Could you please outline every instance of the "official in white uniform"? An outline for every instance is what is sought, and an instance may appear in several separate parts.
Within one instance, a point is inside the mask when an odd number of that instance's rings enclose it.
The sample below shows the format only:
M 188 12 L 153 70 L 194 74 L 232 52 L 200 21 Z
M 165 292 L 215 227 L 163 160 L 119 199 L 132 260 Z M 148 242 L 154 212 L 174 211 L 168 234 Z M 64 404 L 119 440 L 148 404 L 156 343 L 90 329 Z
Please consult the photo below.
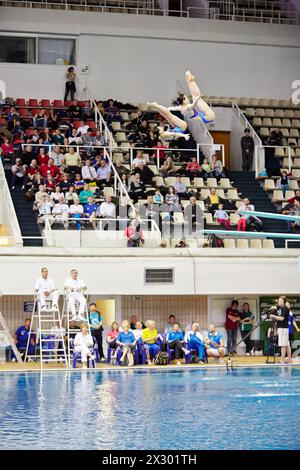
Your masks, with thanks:
M 36 281 L 35 286 L 35 292 L 38 298 L 39 303 L 41 311 L 46 311 L 46 300 L 52 300 L 52 311 L 57 311 L 58 309 L 59 290 L 55 288 L 53 280 L 48 277 L 48 269 L 44 266 L 41 271 L 41 277 Z
M 85 369 L 87 368 L 87 359 L 88 355 L 94 361 L 94 357 L 92 353 L 91 349 L 93 346 L 93 340 L 92 336 L 88 332 L 88 327 L 86 324 L 82 324 L 81 327 L 81 332 L 77 333 L 74 340 L 74 351 L 76 352 L 80 352 L 81 354 L 81 358 L 84 370 Z
M 71 278 L 66 280 L 64 286 L 66 293 L 68 301 L 68 307 L 72 313 L 72 317 L 71 321 L 77 321 L 76 312 L 76 302 L 79 303 L 79 309 L 78 314 L 79 320 L 85 321 L 86 299 L 83 293 L 86 291 L 87 287 L 85 283 L 82 279 L 78 279 L 78 272 L 75 268 L 71 272 Z

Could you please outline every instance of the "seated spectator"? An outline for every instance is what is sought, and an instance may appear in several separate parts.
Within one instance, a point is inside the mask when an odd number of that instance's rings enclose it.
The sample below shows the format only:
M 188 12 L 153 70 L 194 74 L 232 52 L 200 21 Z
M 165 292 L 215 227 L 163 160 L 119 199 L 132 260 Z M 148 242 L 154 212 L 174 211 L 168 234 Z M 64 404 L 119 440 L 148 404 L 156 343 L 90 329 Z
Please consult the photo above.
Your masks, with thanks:
M 123 165 L 121 160 L 116 160 L 115 165 L 116 172 L 117 172 L 120 177 L 121 178 L 124 173 L 126 176 L 131 172 Z
M 230 230 L 230 220 L 228 214 L 223 208 L 223 204 L 221 202 L 218 206 L 218 208 L 214 213 L 214 217 L 221 226 L 225 225 L 226 230 Z
M 92 350 L 94 343 L 91 334 L 89 334 L 88 325 L 86 324 L 82 324 L 80 328 L 81 328 L 81 332 L 76 334 L 74 341 L 74 352 L 77 353 L 81 353 L 82 368 L 85 369 L 87 368 L 87 359 L 89 356 L 91 360 L 95 360 Z
M 88 159 L 85 161 L 85 165 L 81 168 L 81 172 L 82 178 L 86 183 L 91 183 L 96 181 L 97 179 L 97 174 L 95 168 L 91 165 L 91 161 L 92 160 Z
M 209 177 L 212 177 L 213 175 L 212 171 L 211 166 L 207 158 L 205 158 L 201 166 L 202 170 L 202 174 L 201 175 L 205 180 Z
M 64 155 L 61 151 L 61 150 L 60 146 L 54 146 L 50 156 L 53 160 L 55 165 L 59 168 L 63 165 L 65 161 L 64 159 Z
M 164 334 L 166 335 L 174 330 L 174 326 L 177 322 L 176 323 L 176 319 L 175 315 L 171 314 L 168 318 L 168 322 L 165 327 L 164 330 Z
M 179 198 L 180 199 L 187 199 L 190 197 L 190 193 L 188 192 L 187 188 L 183 182 L 182 184 L 182 179 L 180 175 L 179 174 L 176 178 L 176 181 L 173 186 L 174 189 L 176 194 Z
M 128 366 L 134 366 L 134 357 L 133 352 L 135 348 L 136 344 L 136 340 L 130 328 L 130 325 L 127 319 L 122 322 L 122 330 L 116 339 L 116 344 L 122 348 L 123 353 L 120 360 L 120 365 L 125 365 L 127 360 Z
M 35 335 L 32 330 L 30 334 L 30 330 L 31 320 L 30 318 L 26 318 L 24 322 L 24 325 L 19 327 L 16 331 L 14 337 L 14 341 L 16 345 L 17 348 L 22 355 L 24 360 L 26 352 L 28 340 L 29 340 L 28 349 L 28 355 L 30 356 L 35 354 Z
M 203 224 L 204 229 L 204 225 L 203 212 L 201 208 L 197 203 L 196 197 L 191 195 L 190 200 L 190 204 L 187 205 L 184 210 L 185 219 L 187 219 L 188 228 L 190 234 L 195 231 L 196 231 L 197 227 L 197 224 Z
M 14 106 L 11 106 L 6 116 L 6 117 L 8 124 L 8 130 L 11 131 L 17 120 L 19 116 L 19 114 Z
M 36 158 L 36 155 L 31 145 L 27 145 L 25 149 L 25 151 L 23 151 L 22 158 L 23 163 L 27 166 L 29 166 L 32 160 Z
M 21 185 L 23 190 L 25 187 L 26 166 L 26 165 L 23 164 L 21 159 L 20 158 L 16 158 L 15 163 L 12 167 L 11 170 L 11 178 L 12 184 L 11 189 L 14 190 L 18 182 Z
M 41 202 L 37 203 L 38 215 L 38 224 L 40 224 L 44 223 L 47 219 L 50 220 L 51 218 L 51 214 L 53 206 L 54 208 L 54 204 L 53 202 L 48 194 L 44 194 L 46 195 L 43 195 L 42 200 Z
M 82 140 L 81 136 L 77 136 L 77 132 L 76 128 L 73 128 L 71 132 L 71 134 L 68 138 L 68 143 L 72 145 L 80 145 L 82 144 Z
M 134 178 L 131 182 L 130 184 L 130 188 L 129 195 L 135 204 L 139 201 L 137 200 L 145 197 L 145 186 L 141 178 L 139 173 L 135 173 Z
M 202 175 L 202 170 L 200 165 L 197 161 L 197 159 L 196 157 L 192 157 L 192 161 L 188 163 L 188 164 L 186 168 L 186 172 L 185 172 L 188 177 L 193 180 L 194 178 Z
M 146 355 L 148 364 L 152 364 L 155 362 L 153 362 L 159 350 L 159 347 L 157 343 L 158 337 L 158 333 L 156 329 L 155 328 L 155 321 L 149 319 L 146 323 L 146 327 L 142 332 L 142 338 L 146 352 Z
M 112 349 L 116 349 L 117 347 L 116 339 L 117 339 L 119 332 L 119 327 L 118 323 L 114 321 L 111 326 L 111 330 L 107 333 L 106 342 L 107 340 L 108 346 Z
M 300 202 L 298 199 L 294 199 L 294 202 L 291 204 L 287 204 L 284 208 L 282 212 L 282 214 L 287 215 L 294 215 L 299 217 L 300 215 Z M 296 231 L 300 226 L 300 222 L 292 221 L 294 220 L 291 220 L 287 221 L 287 229 L 288 233 L 290 233 Z
M 27 182 L 27 185 L 29 185 L 29 190 L 30 196 L 31 196 L 38 191 L 40 185 L 43 184 L 43 179 L 40 173 L 38 172 L 34 174 L 32 180 L 29 182 Z M 26 198 L 26 195 L 25 196 Z M 31 198 L 30 199 L 31 201 Z
M 286 191 L 289 190 L 290 184 L 290 180 L 287 172 L 283 170 L 282 175 L 277 181 L 276 186 L 276 187 L 282 191 L 283 195 L 284 199 L 285 197 Z
M 53 144 L 56 145 L 61 146 L 59 145 L 64 145 L 64 135 L 62 134 L 60 129 L 56 129 L 52 135 L 51 139 Z
M 76 173 L 75 175 L 74 186 L 76 191 L 78 191 L 78 193 L 82 190 L 85 184 L 84 180 L 81 178 L 81 174 L 80 173 Z
M 138 324 L 139 322 L 142 326 L 141 330 L 142 329 L 146 328 L 143 322 L 139 321 L 135 315 L 131 315 L 130 320 L 130 329 L 133 331 L 138 328 L 139 328 Z
M 170 348 L 175 350 L 175 359 L 177 364 L 180 365 L 181 361 L 180 360 L 184 353 L 186 355 L 190 353 L 188 349 L 184 347 L 184 335 L 180 328 L 180 324 L 178 323 L 174 323 L 172 331 L 168 332 L 166 337 L 166 341 Z
M 81 205 L 78 197 L 76 198 L 74 198 L 74 202 L 70 207 L 70 217 L 74 219 L 76 221 L 77 219 L 75 226 L 77 230 L 80 230 L 81 226 L 81 224 L 80 219 L 83 218 L 83 214 L 84 214 L 83 210 L 83 206 Z
M 48 119 L 46 124 L 48 128 L 55 131 L 58 128 L 59 124 L 59 116 L 57 112 L 56 112 L 54 108 L 51 108 L 49 111 Z
M 172 157 L 170 156 L 168 156 L 165 160 L 161 168 L 160 169 L 160 173 L 164 178 L 175 175 L 175 165 Z
M 84 121 L 92 119 L 93 115 L 93 109 L 91 108 L 90 101 L 85 101 L 84 105 L 81 109 L 81 112 L 82 118 Z
M 84 217 L 88 218 L 90 223 L 92 224 L 94 231 L 96 228 L 96 222 L 95 220 L 97 212 L 99 206 L 95 203 L 94 204 L 94 199 L 91 195 L 87 198 L 87 202 L 84 206 Z
M 45 180 L 46 189 L 50 194 L 55 191 L 55 188 L 57 184 L 56 180 L 52 177 L 50 172 L 48 172 L 48 174 Z
M 73 100 L 71 105 L 70 106 L 68 111 L 72 121 L 75 119 L 80 119 L 81 117 L 81 108 L 78 104 L 77 99 Z
M 69 176 L 67 173 L 63 173 L 62 176 L 62 178 L 59 184 L 61 191 L 65 192 L 68 191 L 70 184 L 71 184 Z
M 114 120 L 119 121 L 123 120 L 122 119 L 119 112 L 118 108 L 115 105 L 114 100 L 110 99 L 108 103 L 108 105 L 105 109 L 106 117 L 107 122 L 110 123 Z
M 24 179 L 24 183 L 27 187 L 27 185 L 32 185 L 32 182 L 35 174 L 39 173 L 39 168 L 37 164 L 37 160 L 35 159 L 34 158 L 31 162 L 31 163 L 26 169 L 26 175 Z
M 44 196 L 48 196 L 47 192 L 46 191 L 46 186 L 43 184 L 41 184 L 38 186 L 38 190 L 35 195 L 35 201 L 37 204 L 42 202 L 44 198 Z
M 69 205 L 74 203 L 74 199 L 78 198 L 78 194 L 76 193 L 75 188 L 72 184 L 69 188 L 65 195 L 65 200 Z
M 5 136 L 4 141 L 1 145 L 1 147 L 4 159 L 7 159 L 12 160 L 14 155 L 14 150 L 13 146 L 8 137 L 6 137 Z
M 203 337 L 201 333 L 199 331 L 199 324 L 195 322 L 195 323 L 192 324 L 191 330 L 186 333 L 184 339 L 188 349 L 191 350 L 196 350 L 200 361 L 200 364 L 204 364 L 204 355 L 205 347 Z
M 69 220 L 68 222 L 69 214 L 69 208 L 68 204 L 65 203 L 64 195 L 60 195 L 58 201 L 55 205 L 52 210 L 52 214 L 53 218 L 50 223 L 62 223 L 63 226 L 65 230 L 67 230 L 69 226 Z
M 174 187 L 172 186 L 171 185 L 168 189 L 168 191 L 165 197 L 165 201 L 166 211 L 172 212 L 179 211 L 181 210 L 180 206 L 179 197 L 176 193 Z
M 142 181 L 146 185 L 152 186 L 153 182 L 154 174 L 150 168 L 142 163 L 139 163 L 137 168 L 135 168 L 134 173 L 139 173 Z
M 84 122 L 86 121 L 82 120 L 80 121 L 80 125 L 77 129 L 76 136 L 81 136 L 81 138 L 88 132 L 89 126 Z
M 39 134 L 39 130 L 37 128 L 33 130 L 33 132 L 27 140 L 27 142 L 30 142 L 32 144 L 37 144 L 41 138 Z M 34 152 L 38 149 L 34 148 L 33 150 Z
M 106 141 L 104 135 L 102 134 L 100 130 L 96 130 L 96 134 L 93 138 L 92 142 L 93 146 L 104 146 L 106 145 Z
M 283 145 L 282 141 L 283 137 L 283 135 L 280 129 L 278 127 L 271 132 L 269 137 L 268 144 L 271 146 L 281 146 Z
M 253 224 L 255 231 L 262 231 L 262 221 L 258 218 L 254 216 L 247 215 L 245 214 L 246 215 L 241 215 L 239 220 L 238 223 L 237 230 L 240 231 L 245 231 L 250 229 Z M 250 199 L 246 198 L 243 201 L 243 205 L 235 212 L 239 215 L 241 214 L 238 214 L 242 211 L 246 211 L 250 212 L 255 210 L 254 205 L 251 205 L 249 200 Z
M 47 164 L 42 164 L 40 169 L 41 173 L 41 174 L 44 178 L 48 177 L 49 172 L 52 177 L 52 178 L 56 178 L 60 173 L 59 168 L 55 165 L 54 164 L 54 160 L 51 158 L 50 157 Z
M 83 188 L 84 189 L 80 192 L 79 199 L 81 204 L 83 204 L 83 205 L 88 203 L 88 199 L 89 197 L 93 197 L 93 193 L 90 189 L 89 185 L 86 183 Z
M 225 350 L 223 338 L 221 334 L 217 332 L 216 328 L 212 323 L 209 327 L 209 331 L 205 343 L 206 350 L 208 357 L 223 358 L 225 354 Z
M 218 180 L 223 177 L 226 177 L 226 173 L 221 160 L 217 159 L 217 157 L 214 153 L 211 158 L 211 169 L 213 176 L 217 178 L 217 180 Z
M 86 155 L 87 157 L 91 157 L 92 155 L 93 149 L 92 144 L 93 146 L 93 139 L 92 132 L 93 132 L 91 128 L 90 127 L 86 130 L 88 131 L 82 136 L 82 144 L 87 147 L 85 147 Z
M 45 153 L 45 148 L 43 147 L 42 146 L 39 150 L 37 159 L 38 161 L 38 165 L 41 166 L 45 164 L 47 165 L 49 160 L 49 157 L 47 153 Z
M 136 341 L 136 346 L 139 352 L 140 357 L 141 356 L 143 351 L 143 346 L 142 333 L 145 326 L 142 322 L 141 320 L 137 320 L 135 324 L 135 325 L 134 329 L 131 328 L 131 324 L 130 327 Z
M 65 155 L 65 162 L 66 170 L 69 174 L 73 174 L 81 172 L 81 158 L 79 154 L 80 153 L 75 152 L 75 148 L 70 146 L 67 153 Z
M 97 171 L 97 175 L 98 183 L 99 187 L 108 186 L 110 185 L 111 177 L 111 169 L 110 165 L 106 164 L 105 160 L 103 158 L 100 162 L 100 166 Z
M 138 168 L 139 164 L 142 163 L 144 165 L 146 165 L 146 161 L 143 157 L 143 152 L 141 151 L 137 151 L 136 156 L 133 160 L 132 163 L 132 169 Z
M 97 309 L 97 307 L 95 303 L 91 303 L 89 306 L 89 320 L 91 331 L 91 333 L 96 342 L 97 342 L 100 359 L 101 362 L 105 362 L 105 358 L 103 350 L 103 340 L 102 336 L 103 328 L 103 318 L 101 314 Z
M 40 111 L 35 114 L 33 121 L 33 126 L 37 128 L 37 127 L 42 128 L 46 128 L 47 124 L 47 120 L 46 111 L 45 109 L 41 109 Z
M 105 202 L 101 203 L 101 204 L 98 208 L 96 213 L 97 217 L 105 219 L 115 219 L 116 217 L 116 207 L 114 203 L 112 202 L 112 198 L 111 196 L 107 196 Z M 105 230 L 115 226 L 114 222 L 107 222 L 109 223 L 103 225 L 103 229 Z
M 218 194 L 216 192 L 216 188 L 211 188 L 210 193 L 205 202 L 206 202 L 207 208 L 210 213 L 214 213 L 218 208 L 219 204 L 223 202 L 222 201 Z
M 162 194 L 161 193 L 159 188 L 158 187 L 155 191 L 155 193 L 153 197 L 153 202 L 157 204 L 163 204 L 164 202 L 164 198 Z
M 153 154 L 153 158 L 155 159 L 159 158 L 160 161 L 162 161 L 166 159 L 166 154 L 165 150 L 169 148 L 160 141 L 162 140 L 158 140 L 156 145 L 151 145 L 155 151 Z M 151 130 L 149 134 L 151 138 L 151 135 L 152 131 Z
M 130 191 L 130 187 L 128 183 L 128 179 L 127 175 L 123 173 L 121 176 L 121 183 L 119 180 L 118 185 L 118 190 L 121 194 L 122 192 L 122 191 L 125 187 L 125 189 L 128 193 Z
M 137 220 L 137 219 L 133 218 L 125 230 L 125 236 L 127 239 L 127 247 L 138 247 L 142 244 L 144 244 L 144 236 L 140 224 Z
M 13 136 L 13 140 L 14 144 L 20 144 L 24 142 L 24 127 L 21 123 L 20 119 L 16 119 L 15 124 L 11 131 L 11 135 Z
M 64 201 L 64 195 L 61 191 L 61 189 L 59 185 L 58 185 L 54 188 L 56 189 L 52 192 L 51 192 L 50 196 L 52 200 L 55 204 L 58 203 L 60 198 L 62 197 Z

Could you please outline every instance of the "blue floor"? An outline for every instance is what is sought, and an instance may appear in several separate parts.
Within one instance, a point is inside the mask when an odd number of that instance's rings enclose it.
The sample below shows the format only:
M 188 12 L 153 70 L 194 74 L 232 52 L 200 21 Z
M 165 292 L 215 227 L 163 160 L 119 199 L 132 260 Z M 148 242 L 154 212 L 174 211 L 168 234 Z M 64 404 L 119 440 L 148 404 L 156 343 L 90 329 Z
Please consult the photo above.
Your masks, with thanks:
M 282 367 L 272 368 L 240 368 L 228 373 L 224 369 L 163 371 L 114 371 L 73 373 L 69 372 L 17 373 L 0 373 L 0 449 L 183 449 L 300 449 L 300 368 Z

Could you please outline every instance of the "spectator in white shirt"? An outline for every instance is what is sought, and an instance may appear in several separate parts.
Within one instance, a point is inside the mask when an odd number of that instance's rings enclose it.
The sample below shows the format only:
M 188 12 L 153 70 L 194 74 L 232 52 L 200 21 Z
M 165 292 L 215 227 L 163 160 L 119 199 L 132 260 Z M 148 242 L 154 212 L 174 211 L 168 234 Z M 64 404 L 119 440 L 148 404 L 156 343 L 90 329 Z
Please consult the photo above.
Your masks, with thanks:
M 50 159 L 51 157 L 54 161 L 54 165 L 58 166 L 56 167 L 60 167 L 63 165 L 64 161 L 64 156 L 61 150 L 60 146 L 54 146 L 52 153 L 51 151 Z
M 91 335 L 88 331 L 88 327 L 86 324 L 82 324 L 80 328 L 81 328 L 81 332 L 76 334 L 74 341 L 74 352 L 78 352 L 81 353 L 82 368 L 85 369 L 87 368 L 87 358 L 90 357 L 92 361 L 93 359 L 94 361 L 94 356 L 92 352 L 93 343 L 93 339 Z
M 51 219 L 51 212 L 54 205 L 54 204 L 49 195 L 45 194 L 43 197 L 42 202 L 38 203 L 37 206 L 38 211 L 39 215 L 38 223 L 44 223 L 47 219 Z
M 82 119 L 80 122 L 80 125 L 77 130 L 76 135 L 77 136 L 82 136 L 88 132 L 89 127 Z
M 60 197 L 62 196 L 64 199 L 64 194 L 62 193 L 59 185 L 58 184 L 55 188 L 55 191 L 52 191 L 50 195 L 51 200 L 55 203 L 57 203 L 58 202 Z
M 65 230 L 68 229 L 68 225 L 69 225 L 68 221 L 69 213 L 69 207 L 65 202 L 64 196 L 63 195 L 59 197 L 59 200 L 52 210 L 52 214 L 53 218 L 51 222 L 59 222 L 63 224 Z
M 75 225 L 77 230 L 80 230 L 81 226 L 81 222 L 77 219 L 79 219 L 83 218 L 84 210 L 83 211 L 83 206 L 80 204 L 78 196 L 75 198 L 74 199 L 74 205 L 73 203 L 70 207 L 70 216 L 76 220 L 78 220 Z
M 48 269 L 44 266 L 41 271 L 41 277 L 36 280 L 35 287 L 35 293 L 39 302 L 40 307 L 41 311 L 46 311 L 46 301 L 51 299 L 52 303 L 52 311 L 57 311 L 58 309 L 59 290 L 55 289 L 53 280 L 48 277 Z
M 108 166 L 103 158 L 100 162 L 100 166 L 97 171 L 97 176 L 99 183 L 100 186 L 106 186 L 110 184 L 111 174 L 111 169 L 109 165 Z
M 116 219 L 116 207 L 114 203 L 112 201 L 112 197 L 110 196 L 106 196 L 106 201 L 101 204 L 98 208 L 96 213 L 97 217 L 107 219 Z M 116 227 L 115 226 L 115 222 L 109 221 L 111 222 L 109 222 L 103 226 L 103 230 L 111 230 Z
M 69 136 L 68 141 L 69 144 L 74 143 L 78 144 L 78 145 L 82 144 L 82 141 L 81 137 L 76 135 L 77 133 L 77 131 L 74 127 L 72 130 L 72 134 L 73 135 Z
M 84 295 L 85 291 L 86 291 L 87 287 L 85 283 L 82 279 L 78 279 L 78 272 L 76 269 L 72 269 L 71 274 L 71 278 L 66 279 L 64 286 L 68 302 L 68 307 L 72 314 L 72 318 L 71 321 L 77 321 L 76 308 L 76 302 L 79 306 L 78 316 L 79 320 L 85 321 L 86 299 Z
M 199 332 L 199 324 L 197 323 L 193 323 L 190 331 L 188 331 L 185 335 L 185 336 L 184 340 L 187 345 L 188 350 L 196 350 L 199 357 L 200 363 L 203 364 L 204 362 L 204 357 L 205 347 L 203 335 Z
M 146 161 L 143 157 L 143 152 L 141 151 L 137 151 L 136 157 L 133 159 L 132 164 L 132 169 L 138 168 L 139 164 L 142 163 L 144 165 L 146 165 Z
M 15 189 L 16 183 L 19 181 L 22 185 L 22 189 L 25 189 L 24 180 L 26 173 L 26 165 L 22 164 L 21 158 L 16 158 L 15 165 L 13 165 L 11 169 L 12 175 L 12 185 L 11 189 Z
M 43 197 L 48 195 L 45 189 L 46 189 L 45 185 L 44 184 L 40 184 L 39 186 L 39 190 L 35 195 L 35 203 L 37 204 L 42 202 L 43 201 Z
M 94 182 L 96 179 L 97 181 L 97 173 L 95 169 L 91 164 L 91 160 L 89 159 L 87 159 L 84 166 L 82 167 L 81 171 L 82 179 L 87 183 Z

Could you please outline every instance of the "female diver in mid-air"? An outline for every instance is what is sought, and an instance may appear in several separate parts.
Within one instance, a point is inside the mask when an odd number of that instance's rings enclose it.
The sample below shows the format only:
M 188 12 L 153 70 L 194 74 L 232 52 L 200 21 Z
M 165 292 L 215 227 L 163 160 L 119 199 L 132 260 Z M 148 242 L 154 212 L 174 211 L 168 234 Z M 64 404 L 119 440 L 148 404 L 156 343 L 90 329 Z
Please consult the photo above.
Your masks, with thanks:
M 215 118 L 215 114 L 206 102 L 201 98 L 202 94 L 196 82 L 195 77 L 190 71 L 187 71 L 185 75 L 191 96 L 192 96 L 192 104 L 185 95 L 181 94 L 177 100 L 178 105 L 167 108 L 155 102 L 151 103 L 147 103 L 149 108 L 153 109 L 160 113 L 168 122 L 171 128 L 167 130 L 162 127 L 159 127 L 160 136 L 167 139 L 183 137 L 187 140 L 189 139 L 189 135 L 185 133 L 187 127 L 187 123 L 172 113 L 172 111 L 180 111 L 181 113 L 187 120 L 200 119 L 205 123 L 212 122 Z

